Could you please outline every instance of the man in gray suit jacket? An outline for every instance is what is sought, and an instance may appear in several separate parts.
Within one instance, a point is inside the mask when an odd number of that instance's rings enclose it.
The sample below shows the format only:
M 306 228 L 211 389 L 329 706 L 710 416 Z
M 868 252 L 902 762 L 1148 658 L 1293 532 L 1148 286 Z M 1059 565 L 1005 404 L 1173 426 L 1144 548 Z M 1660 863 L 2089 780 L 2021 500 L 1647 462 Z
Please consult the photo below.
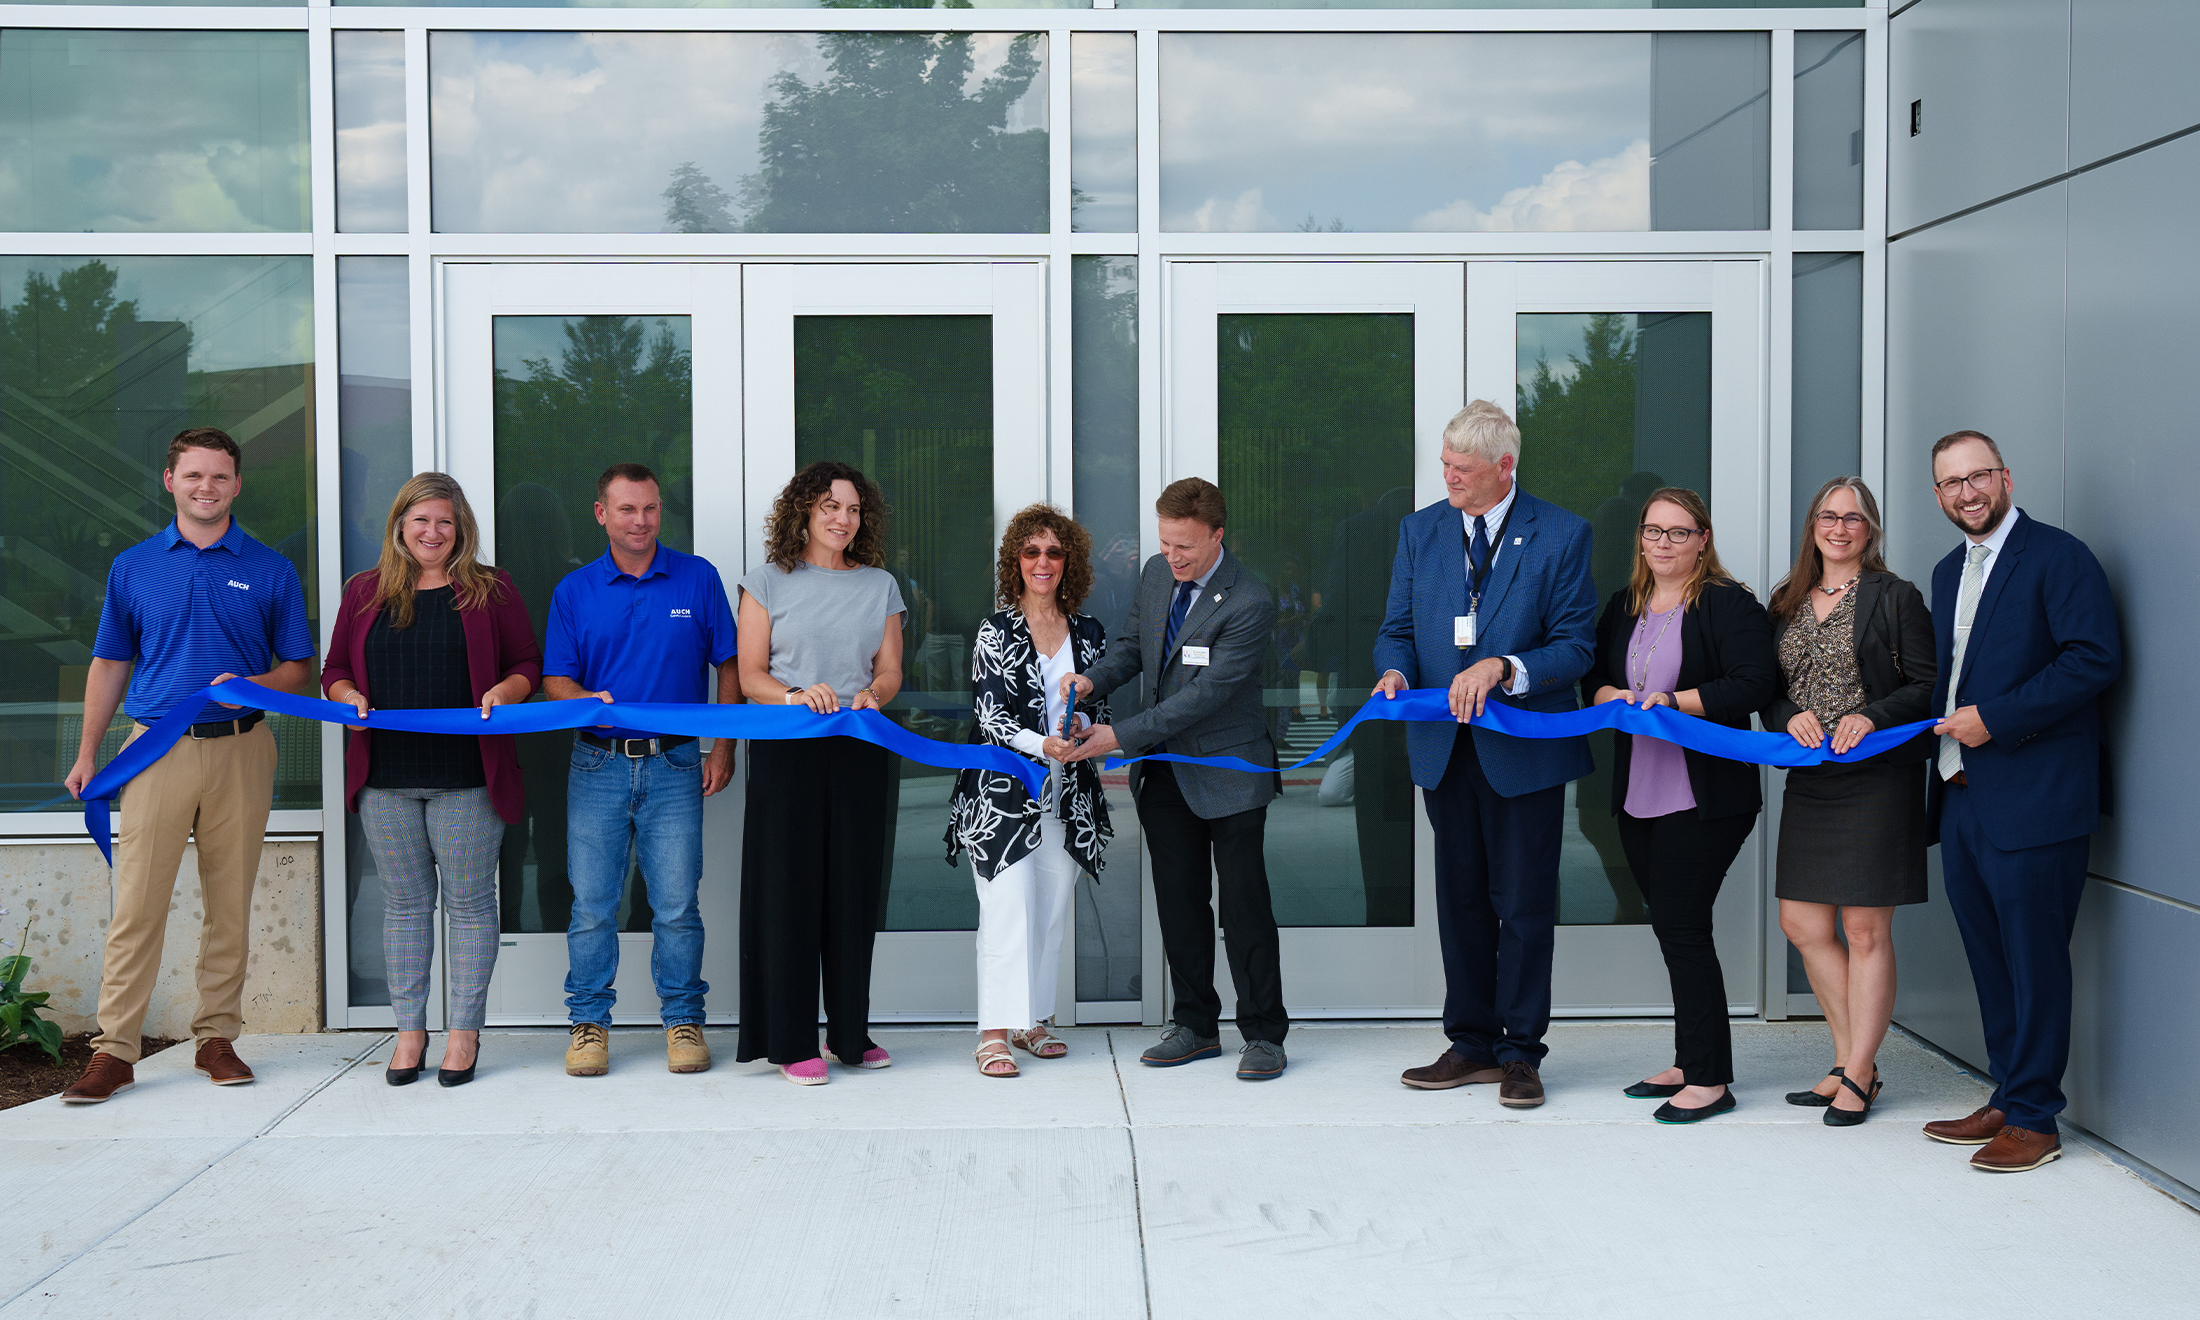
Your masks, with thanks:
M 1221 492 L 1208 481 L 1190 477 L 1166 487 L 1156 503 L 1162 553 L 1146 562 L 1131 610 L 1092 671 L 1064 679 L 1084 697 L 1107 694 L 1142 677 L 1144 697 L 1136 714 L 1089 730 L 1073 759 L 1115 752 L 1237 757 L 1269 768 L 1277 764 L 1260 686 L 1263 660 L 1274 628 L 1275 608 L 1270 589 L 1222 548 L 1226 509 Z M 1278 938 L 1264 866 L 1266 804 L 1278 791 L 1276 775 L 1156 761 L 1132 766 L 1132 790 L 1153 861 L 1156 906 L 1175 997 L 1172 1025 L 1140 1061 L 1153 1066 L 1174 1066 L 1219 1055 L 1220 999 L 1214 987 L 1214 912 L 1208 895 L 1218 886 L 1227 954 L 1237 994 L 1237 1025 L 1244 1040 L 1237 1076 L 1266 1081 L 1283 1073 L 1288 1019 L 1281 995 Z

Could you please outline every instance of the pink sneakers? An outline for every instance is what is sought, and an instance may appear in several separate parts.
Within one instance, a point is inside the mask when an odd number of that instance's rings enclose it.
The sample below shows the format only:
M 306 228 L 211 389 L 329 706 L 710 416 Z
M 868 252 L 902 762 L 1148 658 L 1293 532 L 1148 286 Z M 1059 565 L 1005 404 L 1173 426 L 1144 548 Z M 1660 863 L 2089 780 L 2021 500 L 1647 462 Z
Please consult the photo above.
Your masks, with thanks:
M 788 1065 L 781 1065 L 780 1070 L 784 1078 L 793 1084 L 809 1086 L 826 1084 L 829 1080 L 826 1062 L 821 1056 Z
M 851 1066 L 866 1069 L 882 1069 L 891 1066 L 891 1056 L 884 1048 L 874 1047 L 865 1051 L 860 1060 Z

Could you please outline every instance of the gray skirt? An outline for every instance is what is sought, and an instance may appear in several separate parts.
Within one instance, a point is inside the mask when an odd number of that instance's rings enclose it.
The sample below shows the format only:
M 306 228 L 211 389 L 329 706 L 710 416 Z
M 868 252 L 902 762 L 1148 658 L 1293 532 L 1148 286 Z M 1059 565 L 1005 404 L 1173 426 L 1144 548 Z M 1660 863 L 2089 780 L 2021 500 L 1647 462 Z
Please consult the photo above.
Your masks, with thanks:
M 1786 779 L 1777 855 L 1776 896 L 1781 899 L 1842 906 L 1883 907 L 1922 903 L 1928 900 L 1926 857 L 1926 762 L 1887 765 L 1824 765 L 1790 770 Z

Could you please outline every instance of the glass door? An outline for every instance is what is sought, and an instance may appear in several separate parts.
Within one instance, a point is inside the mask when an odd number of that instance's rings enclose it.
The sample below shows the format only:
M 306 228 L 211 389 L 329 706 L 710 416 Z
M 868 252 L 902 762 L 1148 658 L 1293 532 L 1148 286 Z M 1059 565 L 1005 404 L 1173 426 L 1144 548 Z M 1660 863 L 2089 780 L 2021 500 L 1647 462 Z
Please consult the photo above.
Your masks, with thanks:
M 1521 486 L 1590 520 L 1598 607 L 1628 580 L 1641 502 L 1657 486 L 1687 486 L 1708 498 L 1723 563 L 1763 598 L 1770 586 L 1766 541 L 1762 264 L 1756 261 L 1469 261 L 1467 264 L 1467 392 L 1511 405 L 1523 434 Z M 1574 1015 L 1670 1013 L 1669 981 L 1640 896 L 1620 849 L 1609 798 L 1612 736 L 1592 736 L 1597 771 L 1568 787 L 1554 986 L 1556 1012 Z M 1715 910 L 1715 936 L 1733 1012 L 1758 1012 L 1767 920 L 1761 829 L 1736 860 Z
M 1272 733 L 1284 765 L 1303 758 L 1360 705 L 1375 681 L 1371 653 L 1384 606 L 1399 522 L 1409 511 L 1442 496 L 1437 451 L 1442 424 L 1462 403 L 1462 282 L 1459 263 L 1176 263 L 1168 266 L 1169 330 L 1161 483 L 1196 474 L 1217 482 L 1230 508 L 1225 545 L 1272 588 L 1279 607 L 1263 678 Z M 1286 1003 L 1300 1017 L 1420 1015 L 1440 1007 L 1443 991 L 1428 829 L 1410 784 L 1401 725 L 1373 724 L 1324 761 L 1288 773 L 1267 817 L 1267 865 L 1281 942 Z M 1151 517 L 1142 530 L 1153 553 Z
M 762 563 L 764 522 L 775 496 L 798 467 L 826 457 L 852 463 L 879 484 L 891 511 L 885 551 L 904 598 L 904 689 L 887 713 L 917 733 L 955 743 L 972 737 L 970 662 L 977 627 L 993 609 L 997 540 L 1013 512 L 1046 496 L 1044 270 L 1037 262 L 751 265 L 744 272 L 747 561 Z M 875 946 L 873 1016 L 876 1020 L 975 1020 L 977 1007 L 973 941 L 979 911 L 969 864 L 947 865 L 943 840 L 954 772 L 899 760 L 881 929 Z M 1075 1004 L 1074 959 L 1064 958 L 1060 1004 Z
M 733 264 L 449 264 L 441 267 L 444 326 L 438 460 L 467 490 L 493 561 L 512 576 L 541 636 L 552 590 L 562 576 L 605 553 L 605 536 L 593 517 L 596 477 L 614 462 L 639 461 L 660 474 L 665 506 L 661 541 L 711 561 L 731 588 L 745 563 L 738 494 L 741 484 L 739 267 Z M 520 737 L 527 814 L 507 831 L 500 877 L 502 944 L 487 1004 L 491 1024 L 562 1023 L 572 891 L 565 867 L 565 784 L 573 735 L 560 732 Z M 704 874 L 698 904 L 706 932 L 703 972 L 711 1021 L 733 1021 L 738 1001 L 738 875 L 742 794 L 739 781 L 704 803 Z M 638 868 L 631 868 L 619 915 L 620 951 L 615 1022 L 655 1023 L 659 1005 L 650 977 L 651 913 Z
M 1313 749 L 1366 699 L 1400 518 L 1444 497 L 1438 455 L 1442 426 L 1467 398 L 1496 399 L 1517 415 L 1523 432 L 1522 486 L 1593 521 L 1599 598 L 1625 581 L 1640 498 L 1655 485 L 1688 485 L 1710 497 L 1725 562 L 1761 593 L 1765 588 L 1761 266 L 1756 261 L 1558 261 L 1170 262 L 1162 482 L 1193 474 L 1217 481 L 1231 506 L 1227 545 L 1270 584 L 1280 604 L 1266 683 L 1273 733 L 1286 764 Z M 1427 821 L 1406 769 L 1401 725 L 1372 724 L 1325 761 L 1288 774 L 1268 819 L 1268 868 L 1283 944 L 1286 999 L 1295 1016 L 1435 1015 L 1443 998 Z M 1569 788 L 1554 999 L 1562 1015 L 1669 1013 L 1668 977 L 1610 822 L 1610 738 L 1597 740 L 1598 772 Z M 1760 846 L 1753 840 L 1732 872 L 1717 913 L 1719 945 L 1736 1011 L 1757 1011 L 1765 927 Z

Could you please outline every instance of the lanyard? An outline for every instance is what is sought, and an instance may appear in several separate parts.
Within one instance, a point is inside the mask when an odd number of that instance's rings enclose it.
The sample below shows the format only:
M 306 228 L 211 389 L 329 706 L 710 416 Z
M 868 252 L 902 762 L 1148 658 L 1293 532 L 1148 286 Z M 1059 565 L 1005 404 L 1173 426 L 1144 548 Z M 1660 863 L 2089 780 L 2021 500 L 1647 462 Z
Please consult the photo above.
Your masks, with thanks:
M 1494 568 L 1494 563 L 1512 514 L 1517 507 L 1517 496 L 1515 502 L 1507 508 L 1504 519 L 1493 529 L 1487 558 L 1478 570 L 1469 562 L 1467 575 L 1469 594 L 1468 615 L 1478 614 L 1479 598 Z M 1471 553 L 1471 534 L 1463 521 L 1462 534 L 1464 553 Z

